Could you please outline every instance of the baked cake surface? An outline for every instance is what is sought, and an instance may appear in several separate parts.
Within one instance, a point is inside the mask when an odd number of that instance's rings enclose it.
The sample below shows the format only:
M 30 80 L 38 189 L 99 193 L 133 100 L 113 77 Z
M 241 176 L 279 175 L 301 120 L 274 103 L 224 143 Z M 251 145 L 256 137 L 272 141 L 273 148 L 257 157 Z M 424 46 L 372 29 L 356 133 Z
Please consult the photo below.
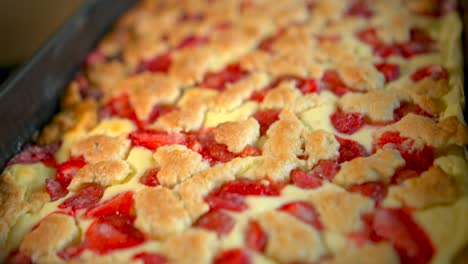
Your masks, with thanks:
M 0 188 L 0 259 L 8 263 L 335 263 L 449 263 L 466 260 L 463 256 L 468 237 L 468 167 L 465 151 L 468 133 L 462 114 L 464 103 L 460 39 L 462 27 L 453 1 L 419 0 L 348 0 L 233 1 L 225 0 L 158 1 L 145 0 L 124 15 L 87 58 L 82 70 L 71 83 L 62 101 L 61 111 L 43 131 L 36 144 L 29 146 L 11 160 L 2 174 Z

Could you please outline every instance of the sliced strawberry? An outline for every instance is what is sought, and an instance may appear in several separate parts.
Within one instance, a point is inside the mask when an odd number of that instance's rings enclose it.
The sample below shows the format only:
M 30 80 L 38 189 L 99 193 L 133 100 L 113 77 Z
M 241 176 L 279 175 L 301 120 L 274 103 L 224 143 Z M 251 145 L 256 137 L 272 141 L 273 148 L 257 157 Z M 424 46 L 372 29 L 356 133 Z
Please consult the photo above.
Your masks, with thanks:
M 68 208 L 74 211 L 80 209 L 86 208 L 90 208 L 94 206 L 99 202 L 103 195 L 104 189 L 98 185 L 94 184 L 86 187 L 82 189 L 74 195 L 66 200 L 61 204 L 58 207 L 62 209 Z
M 367 28 L 356 33 L 356 37 L 361 41 L 369 45 L 374 48 L 378 47 L 378 46 L 382 45 L 382 43 L 380 39 L 378 37 L 377 32 L 375 28 Z
M 333 113 L 330 117 L 331 122 L 334 127 L 338 132 L 346 134 L 352 134 L 359 130 L 360 129 L 365 125 L 364 119 L 364 115 L 361 113 L 347 113 L 339 111 Z
M 410 29 L 410 39 L 407 43 L 400 44 L 400 48 L 403 56 L 406 58 L 410 58 L 414 56 L 431 52 L 434 50 L 434 41 L 426 32 L 421 29 L 417 28 Z
M 157 177 L 159 170 L 160 169 L 154 168 L 146 171 L 145 172 L 141 177 L 139 182 L 147 186 L 154 187 L 159 185 L 159 181 Z
M 240 212 L 248 209 L 244 196 L 234 193 L 218 193 L 210 193 L 205 199 L 209 206 L 210 206 L 210 210 L 225 209 L 225 210 L 234 211 Z
M 343 163 L 341 162 L 349 161 L 357 157 L 367 156 L 369 155 L 365 148 L 362 145 L 355 141 L 350 139 L 347 139 L 336 136 L 335 138 L 336 138 L 340 145 L 339 149 L 339 153 L 340 155 L 338 159 L 338 163 Z
M 95 220 L 89 227 L 85 233 L 83 242 L 86 247 L 93 251 L 103 254 L 111 250 L 136 246 L 144 242 L 144 236 L 140 231 L 133 226 L 133 221 L 125 217 L 113 215 Z
M 303 201 L 295 201 L 297 202 L 292 202 L 282 205 L 278 210 L 288 213 L 292 215 L 302 221 L 314 227 L 319 230 L 323 230 L 323 226 L 319 219 L 319 216 L 316 210 L 310 203 Z
M 426 116 L 430 118 L 433 118 L 434 116 L 420 108 L 419 105 L 410 103 L 409 103 L 404 102 L 400 104 L 399 108 L 395 109 L 394 112 L 394 121 L 398 121 L 402 119 L 405 116 L 410 113 L 413 113 L 419 115 Z
M 369 9 L 369 6 L 363 1 L 358 1 L 351 6 L 346 13 L 346 15 L 350 16 L 361 17 L 367 19 L 371 18 L 373 15 L 373 13 L 371 9 Z
M 386 81 L 386 83 L 393 81 L 399 78 L 400 74 L 400 69 L 398 65 L 396 64 L 385 63 L 375 64 L 376 69 L 382 73 L 385 77 Z
M 69 184 L 78 171 L 79 170 L 86 165 L 85 161 L 81 159 L 72 159 L 58 165 L 57 168 L 56 181 L 58 181 L 62 186 L 66 188 Z
M 33 163 L 40 162 L 47 166 L 54 167 L 56 163 L 54 155 L 60 146 L 60 144 L 53 144 L 49 145 L 41 146 L 35 145 L 31 145 L 24 148 L 20 153 L 15 156 L 8 162 L 7 166 L 11 166 L 15 164 L 29 164 Z
M 319 187 L 323 184 L 322 183 L 321 179 L 314 176 L 306 173 L 297 169 L 296 170 L 292 170 L 290 174 L 290 182 L 295 185 L 301 188 L 306 189 L 314 189 Z
M 272 48 L 273 44 L 280 36 L 284 34 L 285 30 L 283 29 L 281 29 L 277 31 L 277 32 L 270 36 L 264 39 L 259 43 L 258 48 L 259 49 L 263 51 L 271 53 L 272 52 L 273 52 Z
M 213 262 L 213 264 L 249 264 L 252 262 L 251 261 L 248 254 L 245 250 L 237 248 L 226 250 L 225 250 L 219 253 L 215 258 Z
M 425 145 L 422 148 L 414 146 L 414 140 L 404 137 L 400 136 L 399 132 L 393 132 L 389 131 L 382 134 L 380 138 L 377 141 L 377 146 L 381 148 L 389 143 L 389 146 L 399 151 L 402 157 L 405 161 L 405 165 L 404 169 L 420 172 L 424 171 L 431 167 L 435 159 L 434 154 L 434 150 L 430 147 Z
M 265 90 L 255 91 L 253 92 L 250 97 L 249 100 L 252 100 L 260 103 L 263 102 L 263 101 L 266 96 L 266 94 L 270 91 L 269 90 Z
M 309 174 L 310 175 L 315 178 L 325 179 L 331 181 L 332 181 L 334 177 L 338 172 L 340 169 L 340 165 L 334 160 L 320 160 L 313 168 Z
M 172 133 L 170 134 L 166 132 L 161 131 L 145 130 L 137 130 L 139 131 L 132 132 L 129 136 L 129 138 L 135 146 L 141 146 L 149 149 L 153 151 L 157 150 L 160 147 L 165 145 L 180 144 L 184 144 L 186 140 L 186 136 L 182 134 L 176 133 Z
M 257 221 L 251 220 L 250 220 L 246 231 L 245 238 L 245 242 L 247 247 L 253 250 L 260 252 L 264 252 L 267 243 L 268 237 L 268 236 Z
M 133 206 L 133 196 L 132 192 L 126 192 L 117 195 L 112 198 L 93 208 L 90 208 L 86 213 L 86 217 L 93 217 L 100 218 L 109 216 L 114 215 L 121 215 L 129 217 L 131 219 L 130 213 Z
M 206 44 L 209 42 L 209 38 L 205 36 L 190 36 L 181 41 L 181 42 L 177 47 L 177 49 L 182 49 Z
M 133 256 L 132 260 L 140 260 L 144 263 L 142 264 L 164 264 L 168 263 L 168 259 L 163 256 L 159 254 L 155 253 L 150 253 L 142 252 Z
M 403 209 L 376 209 L 373 221 L 373 229 L 376 235 L 391 242 L 400 256 L 401 263 L 429 263 L 429 262 L 434 254 L 434 248 L 430 240 L 423 230 L 415 223 L 411 215 Z
M 59 182 L 54 179 L 46 179 L 46 190 L 50 196 L 52 202 L 66 196 L 68 194 L 68 190 Z
M 144 68 L 149 71 L 152 72 L 160 72 L 167 73 L 172 63 L 171 53 L 165 53 L 167 54 L 163 54 L 156 56 L 153 58 L 144 62 L 143 63 Z
M 259 180 L 256 181 L 247 179 L 239 179 L 227 183 L 212 191 L 206 196 L 205 200 L 210 206 L 211 210 L 220 209 L 224 209 L 234 211 L 242 211 L 248 208 L 244 201 L 244 196 L 250 195 L 257 196 L 276 196 L 280 195 L 283 185 L 277 183 L 271 182 L 267 184 Z
M 223 70 L 219 72 L 210 72 L 206 74 L 203 81 L 198 85 L 201 87 L 219 90 L 220 91 L 224 91 L 226 87 L 226 84 L 231 83 L 235 83 L 243 78 L 248 75 L 248 72 L 244 70 L 238 64 L 234 64 L 228 66 Z
M 443 66 L 439 65 L 430 65 L 421 68 L 415 71 L 415 72 L 410 75 L 411 79 L 416 82 L 425 78 L 431 78 L 434 80 L 448 79 L 449 75 L 448 72 Z
M 312 79 L 298 79 L 296 83 L 296 87 L 304 94 L 315 93 L 320 91 L 321 89 L 320 83 L 318 80 Z
M 18 251 L 14 251 L 7 256 L 4 263 L 13 264 L 33 264 L 32 258 Z
M 254 156 L 258 156 L 262 155 L 262 153 L 261 149 L 258 148 L 250 145 L 247 145 L 241 152 L 236 154 L 236 156 L 244 158 L 245 157 Z
M 349 190 L 352 192 L 358 193 L 373 199 L 378 204 L 384 199 L 387 193 L 387 189 L 386 185 L 381 182 L 368 182 L 361 184 L 357 185 L 353 185 Z
M 225 163 L 230 161 L 236 157 L 236 154 L 233 153 L 228 150 L 226 145 L 218 143 L 213 139 L 202 142 L 203 148 L 202 155 L 204 159 L 208 160 L 212 164 L 219 162 Z
M 253 116 L 258 122 L 260 125 L 260 133 L 261 135 L 265 135 L 269 127 L 275 122 L 279 119 L 280 110 L 268 109 L 270 110 L 265 110 L 257 111 Z
M 384 44 L 382 43 L 374 47 L 374 53 L 383 58 L 386 58 L 390 56 L 402 56 L 402 54 L 401 45 L 400 45 L 396 43 L 388 44 Z
M 221 237 L 228 234 L 233 228 L 235 224 L 235 220 L 230 216 L 226 213 L 221 210 L 215 210 L 207 213 L 203 215 L 196 221 L 194 225 L 201 228 L 211 231 L 216 232 L 220 238 Z
M 346 86 L 339 76 L 338 72 L 337 72 L 333 70 L 328 70 L 323 74 L 322 78 L 322 82 L 324 87 L 324 89 L 328 90 L 332 92 L 337 96 L 341 96 L 350 91 L 349 87 Z
M 123 95 L 118 96 L 111 99 L 101 111 L 100 115 L 102 116 L 100 117 L 106 117 L 115 116 L 132 120 L 134 122 L 140 127 L 140 123 L 137 117 L 133 107 L 131 103 L 127 94 L 123 94 Z

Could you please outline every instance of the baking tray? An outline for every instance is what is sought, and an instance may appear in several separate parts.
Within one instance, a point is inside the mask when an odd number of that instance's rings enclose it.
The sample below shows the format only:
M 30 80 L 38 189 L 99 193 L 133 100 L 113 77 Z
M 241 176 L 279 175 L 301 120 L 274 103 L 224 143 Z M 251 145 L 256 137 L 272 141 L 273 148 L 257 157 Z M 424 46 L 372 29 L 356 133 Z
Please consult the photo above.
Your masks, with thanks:
M 105 33 L 110 30 L 115 21 L 129 8 L 137 2 L 137 0 L 94 0 L 86 2 L 78 12 L 66 21 L 59 31 L 37 52 L 31 60 L 20 68 L 0 89 L 0 119 L 2 126 L 0 130 L 0 170 L 2 170 L 5 164 L 14 154 L 18 152 L 25 143 L 31 142 L 43 126 L 49 122 L 58 109 L 59 100 L 67 86 L 79 69 L 88 52 L 92 50 Z M 460 11 L 465 29 L 468 29 L 468 1 L 461 1 Z M 468 35 L 465 30 L 463 37 L 463 46 L 464 54 L 468 54 Z M 464 75 L 468 77 L 468 67 L 464 67 Z M 468 65 L 466 55 L 463 64 Z M 465 118 L 468 117 L 467 109 L 465 109 Z M 466 84 L 464 94 L 468 94 Z
M 8 79 L 0 89 L 0 119 L 2 126 L 0 130 L 0 170 L 2 170 L 5 164 L 14 154 L 18 152 L 24 144 L 30 142 L 51 119 L 58 110 L 59 100 L 68 84 L 80 68 L 88 52 L 92 50 L 105 33 L 109 31 L 116 20 L 127 10 L 136 3 L 136 0 L 90 0 L 85 2 L 79 10 L 63 24 L 61 28 L 57 31 L 33 57 Z

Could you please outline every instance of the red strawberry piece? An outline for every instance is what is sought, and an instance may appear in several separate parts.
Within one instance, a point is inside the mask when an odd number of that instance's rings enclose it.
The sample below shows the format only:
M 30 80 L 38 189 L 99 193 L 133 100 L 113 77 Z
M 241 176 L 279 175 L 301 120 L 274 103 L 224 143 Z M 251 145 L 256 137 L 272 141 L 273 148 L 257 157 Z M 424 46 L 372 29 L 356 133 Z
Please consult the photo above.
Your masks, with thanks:
M 86 208 L 90 208 L 96 205 L 100 200 L 103 195 L 104 189 L 98 185 L 94 184 L 86 187 L 82 189 L 71 197 L 67 199 L 61 204 L 58 207 L 62 209 L 69 208 L 73 211 L 80 209 Z
M 223 71 L 217 72 L 210 72 L 206 74 L 203 81 L 198 85 L 201 87 L 219 90 L 220 91 L 224 91 L 226 87 L 226 84 L 231 83 L 235 83 L 243 78 L 248 75 L 248 72 L 243 69 L 237 64 L 227 66 Z
M 177 47 L 177 49 L 182 49 L 206 44 L 209 42 L 209 38 L 205 36 L 190 36 L 182 40 L 182 41 Z
M 127 217 L 131 219 L 130 213 L 133 205 L 133 196 L 132 192 L 127 192 L 116 195 L 112 198 L 93 208 L 89 209 L 86 213 L 86 217 L 93 217 L 100 218 L 113 215 L 122 215 Z
M 62 186 L 66 188 L 69 184 L 78 171 L 79 170 L 86 165 L 85 161 L 81 159 L 72 159 L 58 165 L 57 168 L 56 181 L 58 181 Z
M 268 237 L 266 233 L 262 228 L 258 222 L 253 220 L 250 220 L 246 231 L 245 238 L 245 242 L 247 247 L 256 251 L 260 252 L 264 252 L 267 243 Z
M 339 150 L 340 155 L 338 159 L 338 163 L 343 163 L 341 162 L 349 161 L 357 157 L 366 156 L 368 156 L 368 152 L 366 150 L 362 145 L 355 141 L 350 139 L 345 139 L 337 136 L 334 138 L 336 138 L 340 145 Z
M 33 263 L 31 257 L 28 256 L 18 251 L 14 251 L 7 256 L 5 260 L 5 263 L 12 264 L 31 264 Z
M 381 63 L 376 65 L 375 64 L 376 69 L 382 73 L 385 77 L 387 83 L 395 80 L 399 78 L 400 74 L 400 70 L 398 65 L 396 64 L 385 63 Z
M 147 186 L 154 187 L 159 185 L 160 184 L 158 179 L 157 176 L 159 169 L 155 168 L 147 170 L 142 176 L 141 175 L 140 182 L 143 184 Z
M 410 29 L 410 40 L 406 43 L 400 44 L 400 48 L 403 56 L 406 58 L 410 58 L 414 56 L 431 52 L 434 50 L 434 41 L 426 32 L 421 29 L 417 28 Z
M 302 171 L 296 169 L 296 170 L 291 171 L 290 175 L 290 179 L 291 183 L 301 188 L 306 189 L 314 189 L 319 187 L 323 184 L 322 183 L 321 179 L 316 177 L 312 175 L 310 175 Z
M 91 250 L 103 254 L 111 250 L 116 249 L 132 247 L 140 244 L 144 242 L 144 236 L 140 231 L 133 226 L 133 221 L 124 216 L 118 216 L 117 215 L 96 219 L 89 227 L 85 233 L 83 244 Z
M 248 254 L 245 250 L 237 248 L 233 248 L 235 249 L 231 249 L 225 250 L 219 253 L 215 258 L 213 262 L 213 264 L 250 264 L 251 262 Z
M 371 9 L 369 9 L 369 7 L 364 1 L 362 3 L 361 1 L 354 3 L 348 10 L 345 15 L 352 16 L 361 17 L 367 19 L 371 18 L 373 15 L 373 13 Z
M 413 81 L 417 81 L 421 80 L 425 78 L 431 78 L 434 80 L 448 79 L 449 74 L 448 73 L 448 72 L 443 66 L 439 65 L 430 65 L 421 68 L 416 71 L 412 74 L 411 73 L 411 78 Z
M 348 189 L 352 192 L 358 193 L 373 199 L 375 200 L 378 205 L 385 197 L 387 192 L 387 188 L 386 185 L 381 182 L 367 182 L 369 183 L 365 183 L 357 185 L 354 185 Z
M 259 49 L 269 53 L 273 52 L 272 47 L 274 43 L 278 38 L 284 34 L 285 30 L 283 29 L 279 29 L 277 32 L 270 36 L 264 39 L 259 43 L 258 48 Z
M 94 65 L 98 63 L 104 62 L 106 61 L 106 57 L 101 51 L 97 50 L 90 52 L 87 56 L 84 63 L 85 67 L 93 66 Z
M 401 263 L 429 263 L 429 262 L 434 254 L 434 248 L 430 240 L 423 230 L 415 223 L 411 215 L 403 209 L 397 208 L 399 209 L 376 209 L 372 225 L 375 235 L 391 242 L 400 256 Z
M 133 107 L 131 103 L 127 94 L 112 98 L 109 102 L 108 102 L 104 108 L 100 110 L 100 118 L 107 118 L 111 116 L 115 116 L 129 119 L 139 126 L 141 125 L 137 117 Z
M 129 138 L 135 146 L 141 146 L 149 149 L 153 151 L 157 150 L 160 147 L 165 145 L 180 144 L 184 144 L 186 140 L 186 136 L 184 134 L 174 133 L 169 134 L 169 133 L 161 131 L 145 130 L 137 130 L 139 131 L 132 132 L 129 136 Z
M 221 210 L 215 210 L 207 213 L 203 215 L 196 221 L 194 225 L 201 228 L 211 231 L 216 232 L 220 238 L 221 237 L 229 233 L 233 228 L 235 224 L 235 220 L 230 216 L 226 213 Z
M 199 13 L 183 12 L 180 17 L 179 16 L 178 22 L 199 22 L 203 20 L 205 16 L 204 15 L 203 13 L 197 12 Z
M 282 205 L 278 210 L 288 213 L 292 215 L 302 221 L 314 227 L 319 230 L 323 230 L 323 226 L 319 219 L 319 218 L 318 214 L 316 210 L 310 203 L 303 201 L 295 201 L 297 202 L 293 202 Z
M 254 156 L 258 156 L 262 155 L 261 149 L 258 148 L 250 145 L 247 145 L 241 152 L 236 154 L 236 156 L 244 158 L 245 157 Z
M 268 109 L 270 110 L 263 110 L 256 112 L 253 116 L 258 122 L 260 125 L 260 133 L 261 135 L 265 135 L 269 127 L 275 122 L 279 119 L 280 110 Z
M 321 89 L 319 81 L 314 79 L 298 79 L 296 83 L 296 87 L 304 94 L 319 92 Z
M 44 165 L 53 167 L 56 163 L 54 155 L 60 146 L 60 144 L 53 144 L 49 145 L 41 146 L 35 145 L 31 145 L 24 148 L 20 153 L 15 156 L 8 162 L 7 167 L 15 164 L 29 164 L 38 162 L 42 162 Z
M 143 62 L 143 64 L 144 68 L 151 72 L 161 72 L 166 73 L 168 72 L 172 62 L 171 54 L 169 53 L 165 53 L 167 54 L 162 54 L 155 57 L 149 60 Z
M 357 32 L 356 37 L 361 41 L 375 48 L 381 45 L 382 45 L 382 41 L 378 38 L 377 32 L 375 28 L 368 28 Z
M 376 54 L 383 58 L 386 58 L 390 56 L 402 56 L 402 51 L 399 44 L 395 43 L 391 43 L 393 44 L 380 44 L 374 47 L 374 50 L 375 54 Z
M 231 211 L 236 211 L 240 212 L 248 209 L 248 205 L 244 202 L 245 200 L 244 196 L 234 193 L 224 193 L 215 191 L 209 194 L 205 199 L 209 206 L 211 210 L 223 209 Z
M 352 134 L 359 130 L 360 129 L 365 125 L 364 119 L 364 115 L 361 113 L 347 113 L 338 111 L 333 113 L 330 117 L 331 122 L 334 127 L 338 132 L 346 134 Z
M 145 264 L 164 264 L 168 263 L 168 259 L 163 256 L 159 254 L 155 253 L 150 253 L 142 252 L 133 256 L 133 259 L 136 260 L 140 260 Z
M 399 108 L 395 109 L 394 112 L 394 121 L 398 121 L 408 114 L 411 113 L 428 117 L 433 118 L 434 116 L 420 108 L 417 104 L 414 104 L 404 102 L 400 104 Z
M 341 96 L 350 91 L 348 86 L 346 86 L 339 76 L 337 72 L 332 70 L 329 70 L 324 73 L 322 77 L 322 81 L 324 88 L 324 89 L 328 90 L 332 92 L 337 96 Z
M 313 168 L 309 174 L 313 177 L 327 180 L 332 181 L 335 175 L 337 174 L 340 169 L 340 165 L 334 160 L 320 160 Z
M 66 196 L 68 194 L 68 190 L 59 182 L 54 179 L 46 179 L 46 190 L 50 196 L 52 202 Z
M 235 158 L 237 156 L 236 155 L 228 150 L 226 145 L 217 143 L 214 139 L 210 139 L 212 140 L 202 142 L 203 147 L 202 155 L 205 159 L 210 161 L 211 164 L 214 164 L 218 162 L 224 162 L 222 163 L 228 162 Z

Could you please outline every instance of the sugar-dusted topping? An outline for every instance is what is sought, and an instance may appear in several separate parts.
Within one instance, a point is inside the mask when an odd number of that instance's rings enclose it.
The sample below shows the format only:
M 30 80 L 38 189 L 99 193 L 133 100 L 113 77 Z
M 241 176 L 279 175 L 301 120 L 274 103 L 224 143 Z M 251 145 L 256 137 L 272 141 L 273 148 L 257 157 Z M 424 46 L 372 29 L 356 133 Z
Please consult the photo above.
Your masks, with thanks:
M 338 254 L 337 254 L 331 259 L 324 260 L 324 261 L 320 263 L 328 264 L 343 264 L 352 263 L 371 264 L 375 263 L 390 264 L 396 264 L 400 263 L 399 257 L 396 251 L 391 244 L 384 242 L 377 243 L 367 243 L 360 247 L 353 247 L 347 248 Z
M 308 54 L 315 44 L 315 39 L 311 38 L 311 33 L 307 26 L 301 25 L 294 25 L 287 28 L 277 37 L 272 45 L 271 49 L 275 52 L 282 54 L 291 54 L 296 53 L 302 55 Z
M 154 73 L 144 72 L 144 73 L 129 77 L 123 80 L 117 84 L 113 91 L 114 96 L 125 93 L 128 94 L 130 102 L 133 107 L 138 118 L 142 120 L 146 120 L 150 114 L 154 106 L 158 104 L 166 104 L 173 103 L 178 96 L 180 91 L 175 80 L 167 76 L 159 73 Z
M 410 97 L 402 92 L 395 90 L 378 90 L 376 91 L 371 91 L 367 93 L 348 93 L 342 96 L 338 101 L 339 108 L 345 112 L 357 112 L 362 113 L 369 117 L 373 121 L 391 121 L 394 117 L 394 110 L 399 107 L 401 101 L 407 101 Z
M 70 183 L 68 189 L 73 191 L 77 191 L 87 184 L 94 183 L 99 184 L 103 186 L 108 186 L 118 184 L 125 180 L 131 171 L 131 170 L 127 162 L 120 160 L 109 160 L 107 161 L 103 161 L 86 165 L 77 172 Z
M 333 182 L 343 186 L 348 187 L 352 185 L 375 181 L 389 182 L 397 169 L 403 166 L 405 162 L 401 155 L 398 151 L 391 149 L 381 149 L 371 156 L 367 157 L 359 157 L 347 162 L 343 163 L 340 170 L 333 180 Z
M 298 166 L 299 162 L 297 155 L 302 154 L 301 145 L 301 135 L 303 128 L 302 122 L 288 109 L 284 109 L 281 113 L 278 121 L 271 125 L 267 132 L 267 139 L 262 149 L 263 154 L 265 158 L 263 163 L 259 168 L 258 175 L 267 175 L 274 179 L 283 179 L 289 176 L 291 170 Z
M 320 99 L 316 94 L 308 94 L 304 96 L 302 94 L 295 86 L 295 82 L 291 81 L 282 81 L 278 87 L 271 90 L 267 93 L 265 97 L 260 106 L 261 109 L 274 109 L 289 108 L 292 112 L 298 113 L 304 111 L 317 105 Z
M 180 50 L 174 54 L 172 64 L 169 71 L 170 76 L 171 76 L 184 86 L 193 84 L 198 81 L 201 81 L 205 72 L 207 72 L 214 63 L 214 57 L 212 53 L 208 49 L 201 47 L 194 47 L 192 48 L 187 48 Z
M 20 252 L 31 257 L 32 261 L 39 263 L 56 263 L 61 261 L 56 252 L 60 250 L 74 240 L 79 236 L 79 231 L 74 218 L 65 214 L 55 213 L 46 217 L 40 222 L 38 227 L 25 236 L 20 246 Z
M 311 262 L 316 261 L 326 254 L 328 250 L 325 246 L 318 231 L 294 217 L 286 213 L 274 211 L 270 211 L 262 214 L 257 217 L 260 224 L 268 234 L 268 239 L 265 251 L 265 254 L 275 260 L 282 263 L 299 262 Z
M 202 156 L 198 153 L 189 149 L 185 146 L 181 145 L 172 145 L 168 146 L 163 146 L 157 149 L 156 153 L 154 154 L 154 158 L 159 167 L 158 178 L 161 185 L 168 187 L 172 187 L 190 177 L 194 174 L 206 169 L 209 165 L 207 162 L 202 160 Z
M 468 128 L 463 124 L 454 116 L 448 117 L 437 123 L 433 120 L 427 117 L 410 113 L 394 124 L 378 129 L 374 134 L 374 138 L 378 138 L 382 134 L 387 131 L 395 131 L 400 132 L 400 136 L 407 137 L 417 140 L 421 140 L 424 144 L 438 148 L 450 145 L 457 145 L 462 146 L 468 144 Z
M 260 127 L 256 119 L 252 118 L 248 119 L 244 121 L 227 122 L 220 124 L 212 130 L 215 138 L 216 142 L 223 144 L 227 146 L 229 151 L 236 153 L 240 152 L 248 145 L 254 145 L 258 138 L 260 133 L 259 131 Z
M 357 60 L 347 60 L 341 61 L 341 63 L 338 67 L 338 72 L 345 84 L 357 90 L 362 91 L 369 91 L 378 89 L 382 89 L 384 86 L 385 78 L 383 74 L 378 71 L 372 63 L 355 59 Z
M 240 106 L 244 100 L 248 98 L 255 91 L 261 90 L 266 85 L 268 80 L 268 76 L 264 73 L 254 73 L 233 84 L 227 84 L 227 89 L 223 92 L 218 94 L 212 98 L 211 107 L 216 111 L 231 111 Z
M 308 155 L 307 164 L 307 168 L 312 168 L 318 161 L 323 160 L 336 159 L 339 155 L 338 148 L 339 150 L 339 144 L 334 135 L 323 130 L 315 130 L 311 132 L 303 132 L 303 136 L 305 144 L 305 154 Z
M 386 9 L 377 10 L 377 12 L 382 12 L 383 18 L 378 25 L 380 29 L 377 32 L 377 36 L 381 39 L 386 43 L 402 43 L 406 42 L 410 40 L 410 30 L 415 24 L 413 19 L 411 18 L 412 14 L 408 9 L 400 8 L 396 9 L 387 7 Z
M 272 76 L 277 77 L 289 75 L 303 77 L 307 77 L 309 73 L 309 69 L 313 67 L 320 68 L 319 64 L 316 62 L 314 62 L 312 57 L 305 54 L 299 54 L 295 52 L 289 52 L 291 53 L 282 54 L 271 59 L 269 64 L 267 70 Z
M 203 123 L 207 107 L 206 105 L 198 103 L 194 103 L 185 105 L 179 109 L 170 112 L 160 117 L 152 126 L 153 128 L 163 130 L 169 132 L 191 131 L 199 129 Z
M 173 191 L 160 186 L 152 188 L 148 187 L 141 190 L 135 194 L 135 209 L 137 217 L 135 221 L 135 226 L 147 234 L 154 239 L 164 239 L 171 235 L 180 233 L 190 225 L 190 219 L 181 201 Z
M 374 209 L 374 201 L 366 197 L 359 194 L 349 193 L 342 189 L 335 186 L 330 186 L 329 188 L 310 194 L 308 199 L 314 205 L 318 212 L 321 220 L 326 229 L 335 232 L 351 232 L 360 230 L 363 226 L 361 215 L 370 212 Z
M 120 80 L 124 79 L 126 75 L 128 70 L 124 64 L 120 62 L 116 61 L 109 61 L 111 62 L 98 63 L 92 66 L 94 67 L 89 71 L 88 76 L 91 83 L 96 86 L 101 88 L 106 91 L 111 91 L 112 87 L 117 84 Z
M 124 159 L 130 145 L 129 140 L 121 137 L 111 137 L 104 135 L 94 135 L 79 141 L 75 143 L 71 146 L 70 151 L 71 156 L 78 157 L 83 156 L 86 161 L 92 163 L 96 163 L 101 161 L 119 159 Z
M 216 236 L 214 233 L 201 230 L 188 230 L 184 232 L 170 237 L 162 244 L 161 251 L 163 255 L 167 257 L 171 263 L 182 264 L 200 264 L 209 263 L 213 258 L 218 246 Z
M 422 96 L 426 96 L 432 98 L 439 98 L 443 96 L 449 92 L 450 88 L 448 81 L 444 79 L 436 80 L 429 78 L 425 78 L 415 83 L 413 82 L 402 82 L 402 85 L 397 87 L 400 89 L 415 93 Z
M 406 180 L 399 185 L 391 186 L 388 191 L 388 199 L 395 199 L 401 201 L 404 205 L 415 208 L 422 209 L 437 205 L 450 203 L 456 200 L 458 191 L 454 179 L 446 174 L 439 168 L 435 166 L 424 172 L 419 177 L 411 178 Z
M 272 57 L 268 52 L 261 50 L 254 50 L 245 54 L 239 58 L 239 63 L 241 66 L 243 68 L 251 71 L 256 70 L 266 70 Z
M 317 1 L 316 5 L 314 9 L 315 16 L 320 17 L 325 21 L 331 21 L 329 22 L 340 20 L 346 8 L 346 6 L 342 1 L 338 0 L 331 0 L 329 1 Z

